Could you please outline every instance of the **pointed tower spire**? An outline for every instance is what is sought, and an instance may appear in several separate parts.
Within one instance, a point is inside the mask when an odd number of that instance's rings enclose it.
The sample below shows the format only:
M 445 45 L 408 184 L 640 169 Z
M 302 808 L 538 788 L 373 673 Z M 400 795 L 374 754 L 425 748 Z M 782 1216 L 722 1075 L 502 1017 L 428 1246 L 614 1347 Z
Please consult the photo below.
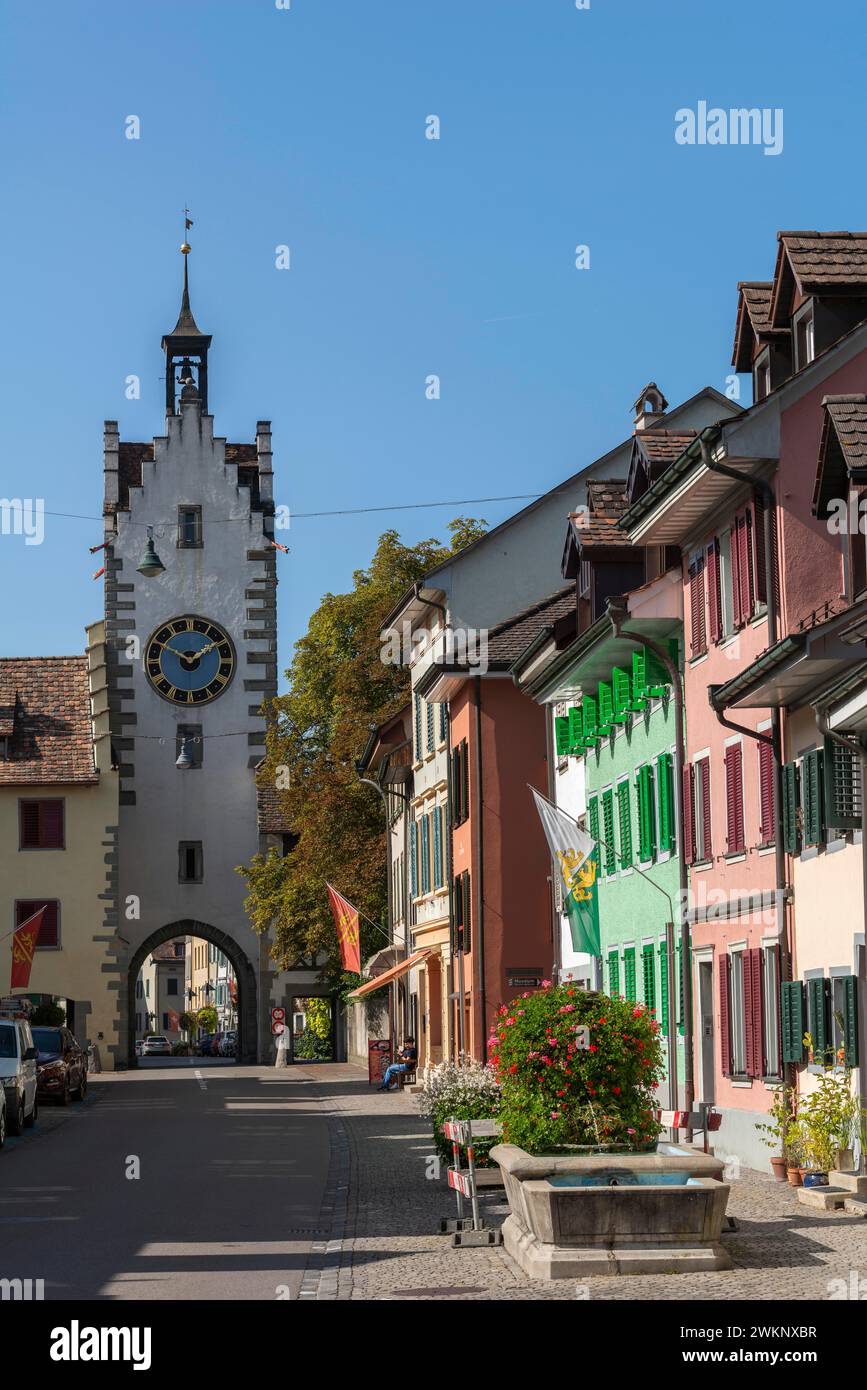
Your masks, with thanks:
M 166 410 L 168 414 L 176 414 L 176 372 L 179 361 L 183 362 L 186 374 L 184 380 L 189 378 L 190 359 L 194 359 L 198 377 L 197 390 L 203 415 L 207 413 L 207 356 L 211 341 L 211 335 L 203 334 L 196 322 L 191 309 L 189 292 L 188 259 L 191 249 L 186 239 L 180 247 L 184 260 L 184 276 L 181 308 L 175 328 L 162 338 L 162 346 L 166 354 Z M 193 224 L 185 216 L 185 229 Z

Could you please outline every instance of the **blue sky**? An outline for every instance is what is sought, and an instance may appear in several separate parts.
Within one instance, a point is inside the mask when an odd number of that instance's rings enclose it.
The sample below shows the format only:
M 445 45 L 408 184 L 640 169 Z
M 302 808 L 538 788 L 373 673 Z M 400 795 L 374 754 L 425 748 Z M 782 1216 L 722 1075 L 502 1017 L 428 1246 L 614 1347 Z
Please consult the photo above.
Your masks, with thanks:
M 738 280 L 770 277 L 778 228 L 865 229 L 863 73 L 857 44 L 840 44 L 854 13 L 844 0 L 772 6 L 595 0 L 581 12 L 568 0 L 295 0 L 283 11 L 270 0 L 82 0 L 21 5 L 3 2 L 0 102 L 4 180 L 2 374 L 5 398 L 0 497 L 44 497 L 46 510 L 100 517 L 102 420 L 117 417 L 123 439 L 147 439 L 162 432 L 161 334 L 173 326 L 179 304 L 181 209 L 193 210 L 192 304 L 201 327 L 212 334 L 210 402 L 219 435 L 252 440 L 258 417 L 273 420 L 278 500 L 297 513 L 546 491 L 627 435 L 631 400 L 654 377 L 674 404 L 707 383 L 726 389 Z M 0 655 L 77 652 L 102 600 L 87 547 L 101 541 L 101 522 L 48 516 L 42 546 L 0 534 Z M 280 565 L 280 667 L 324 591 L 346 589 L 387 525 L 411 541 L 438 534 L 459 509 L 499 523 L 522 503 L 490 504 L 294 521 Z M 784 108 L 784 152 L 771 158 L 755 147 L 681 146 L 674 141 L 675 111 L 698 104 Z M 291 246 L 292 270 L 274 269 L 275 246 Z M 590 270 L 574 269 L 575 244 L 590 245 Z M 142 399 L 125 400 L 124 379 L 139 374 Z M 425 118 L 440 117 L 441 140 L 425 139 Z M 441 400 L 426 400 L 425 379 L 440 376 Z M 127 116 L 140 117 L 141 139 L 124 138 Z

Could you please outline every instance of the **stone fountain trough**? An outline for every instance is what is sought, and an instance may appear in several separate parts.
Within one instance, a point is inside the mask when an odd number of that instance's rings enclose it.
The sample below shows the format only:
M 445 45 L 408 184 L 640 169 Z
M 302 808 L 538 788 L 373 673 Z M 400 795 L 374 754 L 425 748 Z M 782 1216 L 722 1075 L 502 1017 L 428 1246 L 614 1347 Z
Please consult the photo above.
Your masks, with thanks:
M 542 1279 L 575 1278 L 593 1274 L 670 1273 L 730 1269 L 730 1255 L 719 1243 L 730 1189 L 722 1180 L 723 1162 L 717 1158 L 673 1145 L 661 1145 L 655 1153 L 533 1156 L 515 1145 L 499 1144 L 490 1153 L 501 1169 L 511 1212 L 502 1229 L 505 1249 L 530 1277 Z

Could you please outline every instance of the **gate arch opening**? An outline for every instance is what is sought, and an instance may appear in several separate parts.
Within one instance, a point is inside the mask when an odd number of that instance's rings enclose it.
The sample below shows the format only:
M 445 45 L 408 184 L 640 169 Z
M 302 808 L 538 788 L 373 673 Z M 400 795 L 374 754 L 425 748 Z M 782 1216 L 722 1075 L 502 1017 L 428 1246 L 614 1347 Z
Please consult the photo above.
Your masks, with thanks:
M 165 925 L 150 934 L 136 950 L 130 960 L 127 984 L 127 1065 L 131 1068 L 138 1066 L 135 1051 L 136 981 L 146 957 L 158 946 L 167 941 L 182 937 L 200 938 L 216 946 L 229 960 L 235 972 L 238 992 L 237 1006 L 238 1016 L 238 1062 L 242 1064 L 257 1064 L 257 1031 L 258 1003 L 255 971 L 247 956 L 233 937 L 205 922 L 192 919 L 182 919 Z

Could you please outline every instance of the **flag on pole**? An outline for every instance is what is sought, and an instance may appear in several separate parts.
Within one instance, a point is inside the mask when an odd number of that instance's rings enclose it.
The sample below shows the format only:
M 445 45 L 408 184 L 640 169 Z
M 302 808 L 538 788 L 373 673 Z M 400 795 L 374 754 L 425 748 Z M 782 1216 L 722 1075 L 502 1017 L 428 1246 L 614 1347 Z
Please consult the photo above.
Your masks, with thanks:
M 564 889 L 564 904 L 570 927 L 573 949 L 597 957 L 601 954 L 598 896 L 599 846 L 572 818 L 531 788 L 552 856 L 559 866 Z
M 21 924 L 14 933 L 12 943 L 11 989 L 26 989 L 29 984 L 34 952 L 47 908 L 43 907 Z
M 341 957 L 344 970 L 361 974 L 359 911 L 330 885 L 326 883 L 329 899 L 339 938 Z

